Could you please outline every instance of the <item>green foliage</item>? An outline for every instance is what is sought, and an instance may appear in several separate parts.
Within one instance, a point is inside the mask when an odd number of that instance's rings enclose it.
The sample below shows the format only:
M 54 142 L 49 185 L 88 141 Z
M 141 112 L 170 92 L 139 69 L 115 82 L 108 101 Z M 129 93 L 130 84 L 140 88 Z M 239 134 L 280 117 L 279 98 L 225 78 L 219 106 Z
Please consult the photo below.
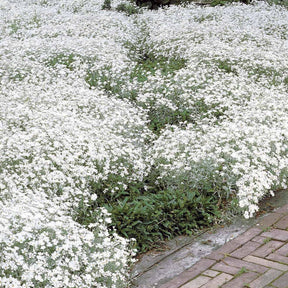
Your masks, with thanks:
M 275 5 L 273 4 L 283 6 L 287 8 L 288 8 L 288 0 L 267 0 L 265 1 L 271 5 Z
M 137 101 L 137 96 L 138 92 L 135 90 L 129 91 L 125 88 L 126 82 L 119 77 L 118 79 L 110 66 L 106 66 L 102 71 L 88 71 L 85 80 L 92 87 L 97 87 L 102 89 L 110 95 L 113 95 L 121 99 L 127 99 L 132 102 L 137 102 L 137 105 L 145 109 L 148 109 L 149 127 L 155 134 L 159 135 L 161 130 L 168 124 L 175 125 L 184 122 L 193 122 L 192 114 L 194 110 L 188 109 L 179 99 L 179 91 L 175 91 L 174 96 L 172 92 L 170 98 L 175 104 L 177 108 L 175 111 L 163 105 L 159 106 L 155 106 L 155 99 L 150 101 L 148 105 Z M 135 79 L 140 83 L 148 81 L 149 75 L 155 75 L 159 70 L 162 76 L 173 76 L 175 72 L 185 67 L 187 60 L 180 58 L 173 58 L 160 55 L 156 56 L 151 52 L 146 52 L 143 50 L 137 60 L 137 64 L 130 74 L 129 77 L 130 81 L 134 81 Z M 123 74 L 128 73 L 125 70 Z
M 174 99 L 174 104 L 176 104 L 177 108 L 175 111 L 165 105 L 157 106 L 151 100 L 150 108 L 148 112 L 148 119 L 150 120 L 148 126 L 156 135 L 160 135 L 162 129 L 167 125 L 180 125 L 182 126 L 188 123 L 196 124 L 196 118 L 204 118 L 208 117 L 209 113 L 217 119 L 220 119 L 220 117 L 225 115 L 225 111 L 229 109 L 226 107 L 219 107 L 217 110 L 217 104 L 207 105 L 202 99 L 194 102 L 194 107 L 187 108 L 181 101 L 176 101 L 179 99 Z M 210 113 L 211 109 L 214 112 Z
M 268 237 L 266 237 L 263 241 L 264 244 L 266 244 L 272 240 L 272 238 Z
M 166 189 L 158 192 L 157 194 L 142 195 L 132 199 L 128 197 L 121 201 L 118 201 L 117 206 L 111 207 L 107 207 L 112 214 L 113 224 L 122 236 L 136 239 L 139 250 L 144 251 L 152 247 L 160 241 L 178 235 L 186 234 L 187 235 L 192 234 L 193 230 L 202 227 L 204 227 L 212 223 L 215 215 L 217 215 L 217 203 L 216 198 L 211 195 L 206 197 L 198 192 L 194 191 L 187 191 L 187 192 L 170 189 Z
M 22 73 L 24 72 L 19 71 L 15 71 L 13 74 L 9 75 L 9 80 L 11 80 L 15 82 L 19 82 L 23 80 L 23 78 L 24 80 L 26 76 Z
M 160 70 L 162 76 L 166 76 L 170 74 L 174 75 L 175 72 L 185 67 L 187 62 L 187 60 L 182 58 L 176 58 L 168 57 L 160 55 L 156 55 L 151 52 L 147 52 L 143 51 L 143 55 L 141 52 L 139 59 L 138 57 L 137 65 L 134 72 L 136 74 L 145 74 L 150 73 L 153 75 L 155 75 L 156 70 Z
M 203 15 L 196 17 L 194 17 L 194 21 L 200 23 L 207 21 L 212 20 L 214 19 L 213 15 L 209 14 L 207 15 Z
M 148 7 L 152 9 L 156 9 L 162 6 L 174 4 L 175 5 L 185 5 L 191 3 L 195 3 L 195 1 L 191 0 L 156 0 L 158 1 L 152 0 L 134 0 L 135 3 L 139 6 L 144 7 Z M 240 2 L 246 4 L 251 4 L 251 0 L 214 0 L 208 1 L 209 0 L 202 2 L 202 5 L 208 5 L 213 7 L 217 6 L 221 6 L 233 3 L 234 2 Z M 280 5 L 288 8 L 288 0 L 264 0 L 271 5 Z M 200 18 L 200 22 L 202 22 Z
M 190 235 L 197 229 L 208 226 L 214 222 L 216 218 L 220 216 L 218 205 L 217 207 L 218 196 L 210 191 L 183 190 L 184 187 L 166 187 L 160 184 L 156 185 L 155 180 L 158 175 L 157 171 L 152 171 L 143 182 L 130 183 L 126 189 L 120 189 L 116 192 L 112 193 L 103 193 L 103 190 L 108 187 L 112 187 L 122 180 L 116 175 L 112 175 L 106 182 L 91 182 L 90 187 L 91 193 L 95 193 L 99 196 L 96 201 L 88 205 L 80 201 L 78 208 L 75 215 L 75 220 L 82 224 L 87 226 L 95 220 L 97 216 L 96 212 L 98 207 L 104 207 L 111 213 L 112 221 L 110 225 L 111 230 L 115 227 L 118 233 L 124 237 L 136 239 L 138 252 L 144 252 L 160 244 L 163 240 L 171 238 L 177 235 Z
M 228 60 L 217 60 L 216 63 L 219 69 L 220 69 L 227 73 L 232 73 L 236 75 L 236 76 L 238 75 L 237 71 L 233 68 L 233 63 L 232 63 Z
M 261 81 L 262 78 L 266 78 L 269 79 L 269 85 L 277 86 L 283 83 L 285 85 L 287 85 L 288 83 L 288 76 L 284 78 L 282 77 L 286 74 L 287 76 L 287 72 L 285 71 L 279 71 L 272 67 L 263 67 L 259 65 L 256 67 L 252 67 L 252 69 L 250 71 L 249 75 L 251 78 L 254 77 L 256 81 Z
M 40 17 L 35 14 L 32 18 L 29 24 L 35 26 L 33 27 L 39 28 L 41 25 L 41 21 Z
M 150 121 L 148 126 L 156 135 L 160 135 L 161 130 L 168 124 L 171 125 L 177 125 L 184 122 L 187 123 L 193 123 L 194 121 L 192 115 L 193 111 L 184 107 L 180 107 L 180 108 L 174 111 L 170 108 L 164 105 L 163 105 L 159 107 L 151 107 L 148 113 L 148 118 Z
M 113 95 L 119 98 L 126 98 L 128 97 L 123 97 L 122 88 L 124 84 L 123 80 L 119 79 L 116 78 L 116 75 L 113 75 L 112 71 L 110 66 L 106 66 L 100 71 L 96 70 L 96 71 L 89 70 L 85 78 L 85 80 L 89 85 L 91 87 L 97 87 L 102 89 L 106 92 L 111 95 Z
M 138 14 L 140 12 L 139 8 L 138 8 L 131 4 L 124 3 L 120 3 L 116 8 L 116 11 L 120 12 L 124 12 L 127 16 L 130 16 L 134 14 Z
M 121 73 L 113 73 L 111 66 L 108 65 L 101 70 L 88 70 L 85 80 L 92 87 L 97 87 L 104 90 L 108 95 L 115 96 L 121 99 L 126 99 L 147 110 L 147 113 L 149 122 L 148 126 L 156 135 L 160 135 L 162 129 L 167 125 L 185 125 L 189 123 L 195 124 L 197 118 L 204 118 L 210 116 L 212 110 L 212 115 L 217 119 L 225 115 L 226 107 L 220 107 L 217 109 L 218 104 L 213 104 L 207 105 L 203 98 L 194 102 L 194 107 L 187 107 L 186 103 L 181 98 L 182 91 L 170 89 L 169 92 L 165 92 L 167 87 L 163 83 L 163 87 L 159 87 L 155 94 L 160 93 L 166 93 L 165 97 L 175 106 L 175 109 L 170 108 L 166 105 L 158 105 L 156 98 L 150 100 L 145 103 L 137 101 L 138 90 L 130 90 L 126 89 L 127 81 L 118 74 L 128 75 L 126 70 Z M 128 72 L 129 81 L 135 81 L 135 79 L 141 84 L 148 81 L 150 75 L 154 76 L 159 70 L 161 75 L 173 82 L 173 77 L 178 70 L 186 67 L 187 60 L 179 57 L 168 57 L 161 55 L 156 55 L 152 52 L 147 52 L 148 48 L 142 50 L 144 51 L 140 51 L 137 63 L 133 70 Z M 228 73 L 236 73 L 229 62 L 219 60 L 216 62 L 220 69 Z M 202 88 L 200 87 L 189 87 L 190 90 L 196 90 Z M 58 63 L 58 58 L 54 61 Z
M 10 28 L 11 30 L 10 35 L 13 34 L 17 33 L 20 28 L 21 30 L 21 24 L 20 20 L 17 19 L 15 20 L 10 24 Z
M 111 5 L 111 0 L 104 0 L 104 2 L 102 6 L 102 9 L 105 10 L 111 10 L 112 6 Z
M 241 2 L 247 4 L 251 3 L 250 2 L 250 0 L 240 0 L 242 1 L 236 0 L 214 0 L 208 4 L 211 4 L 209 5 L 213 7 L 217 6 L 221 6 L 234 2 Z
M 243 274 L 248 272 L 249 271 L 245 268 L 247 267 L 242 267 L 235 275 L 235 277 L 238 277 Z
M 77 55 L 73 54 L 69 54 L 67 55 L 63 53 L 61 53 L 52 57 L 47 60 L 46 61 L 46 65 L 49 66 L 54 67 L 57 65 L 62 65 L 71 71 L 73 71 L 74 70 L 73 65 L 74 62 L 76 61 Z
M 96 201 L 88 205 L 80 202 L 75 218 L 80 224 L 89 225 L 98 217 L 94 213 L 98 208 L 103 206 L 111 213 L 112 221 L 110 226 L 111 230 L 115 227 L 118 233 L 124 237 L 136 239 L 138 251 L 142 252 L 156 246 L 164 240 L 183 234 L 191 234 L 196 229 L 210 225 L 219 217 L 222 203 L 219 202 L 219 195 L 222 188 L 212 181 L 203 181 L 202 185 L 195 186 L 193 180 L 185 176 L 169 181 L 165 180 L 162 184 L 157 182 L 159 171 L 152 170 L 142 182 L 127 183 L 119 175 L 111 174 L 105 182 L 90 182 L 90 191 L 98 197 Z M 182 91 L 167 90 L 166 84 L 160 85 L 154 93 L 165 93 L 165 98 L 175 105 L 175 110 L 165 105 L 158 104 L 156 98 L 152 98 L 144 102 L 138 101 L 138 89 L 130 90 L 126 88 L 129 81 L 141 84 L 150 81 L 149 77 L 159 74 L 170 83 L 177 71 L 186 67 L 187 60 L 180 57 L 169 57 L 157 54 L 151 49 L 145 45 L 145 41 L 138 46 L 129 48 L 136 51 L 136 55 L 132 55 L 136 64 L 133 69 L 115 73 L 109 65 L 100 70 L 88 70 L 85 80 L 90 86 L 102 89 L 109 95 L 128 100 L 147 111 L 149 121 L 148 126 L 156 135 L 160 135 L 162 129 L 167 125 L 183 125 L 187 123 L 195 123 L 195 117 L 206 117 L 213 110 L 213 116 L 218 119 L 226 113 L 227 107 L 219 107 L 215 104 L 206 104 L 203 98 L 194 102 L 194 106 L 187 106 L 181 98 Z M 230 63 L 223 61 L 217 61 L 218 67 L 228 73 L 234 73 Z M 119 187 L 119 183 L 125 182 L 127 187 Z M 192 89 L 202 89 L 197 86 Z M 112 191 L 117 191 L 112 193 L 102 191 Z M 116 185 L 118 189 L 113 189 Z
M 199 4 L 199 3 L 192 0 L 135 0 L 134 2 L 138 5 L 142 7 L 147 7 L 151 9 L 158 9 L 159 7 L 163 7 L 167 5 L 184 5 L 184 6 L 190 3 L 194 3 Z M 208 1 L 201 2 L 200 6 L 201 5 L 206 5 L 214 7 L 220 5 L 220 6 L 232 3 L 233 2 L 241 2 L 246 4 L 250 4 L 252 0 L 210 0 L 212 1 L 206 0 Z M 268 1 L 275 2 L 280 2 L 283 0 L 270 0 Z

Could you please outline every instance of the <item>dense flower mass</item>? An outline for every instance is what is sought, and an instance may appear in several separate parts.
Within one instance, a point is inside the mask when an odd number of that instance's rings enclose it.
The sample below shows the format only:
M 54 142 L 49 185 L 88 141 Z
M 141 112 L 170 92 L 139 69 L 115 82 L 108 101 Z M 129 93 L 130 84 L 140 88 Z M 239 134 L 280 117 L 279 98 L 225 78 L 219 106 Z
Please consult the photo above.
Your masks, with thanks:
M 221 7 L 172 6 L 158 11 L 139 10 L 139 14 L 129 16 L 114 9 L 123 1 L 112 1 L 111 10 L 103 10 L 101 0 L 22 1 L 4 0 L 0 2 L 0 253 L 0 286 L 17 288 L 58 287 L 126 287 L 129 264 L 134 253 L 129 242 L 106 228 L 111 219 L 106 210 L 97 204 L 98 193 L 112 194 L 119 190 L 125 190 L 133 182 L 140 182 L 154 169 L 158 175 L 155 181 L 173 189 L 201 189 L 208 182 L 220 198 L 236 197 L 245 217 L 250 217 L 257 211 L 259 200 L 268 193 L 287 186 L 288 148 L 288 14 L 287 9 L 258 2 L 248 5 L 235 4 Z M 75 216 L 80 206 L 85 210 L 92 206 L 95 211 L 93 223 L 83 225 L 78 223 Z M 92 189 L 97 183 L 101 183 L 98 190 Z

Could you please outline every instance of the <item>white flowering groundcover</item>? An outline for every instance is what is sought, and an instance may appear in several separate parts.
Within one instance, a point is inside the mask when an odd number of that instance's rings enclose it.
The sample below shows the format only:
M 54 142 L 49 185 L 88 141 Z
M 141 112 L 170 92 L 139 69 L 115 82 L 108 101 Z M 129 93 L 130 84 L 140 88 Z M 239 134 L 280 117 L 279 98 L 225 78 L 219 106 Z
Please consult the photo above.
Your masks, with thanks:
M 140 182 L 155 168 L 158 172 L 157 182 L 176 189 L 182 185 L 188 189 L 197 189 L 206 182 L 210 182 L 219 197 L 228 199 L 235 196 L 246 218 L 257 212 L 259 200 L 268 193 L 287 186 L 288 140 L 288 9 L 257 2 L 250 5 L 233 4 L 229 6 L 200 8 L 193 5 L 182 7 L 171 7 L 154 11 L 143 10 L 138 14 L 130 16 L 114 11 L 120 1 L 112 1 L 112 10 L 102 10 L 100 0 L 51 0 L 46 1 L 26 0 L 20 1 L 0 0 L 0 287 L 18 288 L 59 287 L 126 287 L 129 267 L 134 252 L 128 240 L 108 231 L 107 226 L 111 220 L 105 209 L 97 207 L 94 222 L 83 226 L 75 221 L 75 210 L 80 204 L 88 209 L 97 203 L 97 194 L 91 190 L 91 183 L 106 183 L 104 193 L 114 193 L 134 182 Z M 162 124 L 152 129 L 150 123 L 161 117 Z

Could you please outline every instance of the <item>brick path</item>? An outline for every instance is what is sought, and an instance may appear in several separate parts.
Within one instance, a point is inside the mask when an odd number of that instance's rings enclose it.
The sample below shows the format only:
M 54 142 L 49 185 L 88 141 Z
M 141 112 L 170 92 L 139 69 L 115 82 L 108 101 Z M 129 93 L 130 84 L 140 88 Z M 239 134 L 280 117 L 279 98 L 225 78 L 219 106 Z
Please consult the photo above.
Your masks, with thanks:
M 193 266 L 159 288 L 216 288 L 220 287 L 225 288 L 288 288 L 288 205 L 285 206 L 262 218 L 258 221 L 256 225 L 199 261 Z

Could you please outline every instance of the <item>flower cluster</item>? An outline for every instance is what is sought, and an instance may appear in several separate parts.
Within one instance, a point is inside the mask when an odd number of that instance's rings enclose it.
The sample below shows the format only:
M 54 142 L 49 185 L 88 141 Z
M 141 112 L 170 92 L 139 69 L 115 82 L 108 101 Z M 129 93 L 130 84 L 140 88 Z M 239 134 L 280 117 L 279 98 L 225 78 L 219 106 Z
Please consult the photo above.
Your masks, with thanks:
M 258 2 L 250 5 L 233 4 L 229 6 L 200 8 L 193 5 L 172 7 L 154 11 L 140 10 L 140 14 L 128 16 L 114 9 L 121 1 L 112 1 L 112 10 L 101 10 L 102 3 L 97 0 L 21 1 L 4 0 L 0 2 L 0 225 L 0 287 L 30 288 L 45 287 L 126 287 L 129 264 L 133 253 L 129 241 L 106 229 L 111 219 L 105 209 L 96 204 L 98 196 L 127 189 L 130 183 L 141 182 L 152 169 L 157 170 L 157 180 L 174 189 L 202 189 L 207 182 L 221 198 L 236 196 L 246 218 L 257 212 L 259 200 L 273 190 L 287 187 L 288 145 L 287 95 L 288 91 L 288 10 Z M 75 216 L 80 202 L 83 208 L 92 207 L 95 211 L 93 223 L 80 225 Z M 93 189 L 96 183 L 106 183 L 97 190 Z
M 161 135 L 154 143 L 152 150 L 153 159 L 162 172 L 160 178 L 165 181 L 184 177 L 189 184 L 186 189 L 200 187 L 206 182 L 215 182 L 214 188 L 221 186 L 220 196 L 224 193 L 238 196 L 239 206 L 244 208 L 244 217 L 251 217 L 258 209 L 259 200 L 270 191 L 287 187 L 288 142 L 287 109 L 288 76 L 287 47 L 288 28 L 287 23 L 288 16 L 287 10 L 268 5 L 262 2 L 249 6 L 241 5 L 206 9 L 198 8 L 177 10 L 176 7 L 165 10 L 156 16 L 152 13 L 143 15 L 143 20 L 149 28 L 149 38 L 155 54 L 178 55 L 187 59 L 187 67 L 178 71 L 171 77 L 167 77 L 157 81 L 158 74 L 151 77 L 149 92 L 155 90 L 165 82 L 166 88 L 156 101 L 160 102 L 160 97 L 175 103 L 175 90 L 178 96 L 193 113 L 193 121 L 184 127 L 166 127 Z
M 112 239 L 107 230 L 105 221 L 109 221 L 109 216 L 105 215 L 105 211 L 90 231 L 76 223 L 64 213 L 57 203 L 49 202 L 42 198 L 22 195 L 20 201 L 1 203 L 1 234 L 0 238 L 2 251 L 0 265 L 1 269 L 0 276 L 2 287 L 124 287 L 126 271 L 130 252 L 122 249 L 127 245 L 127 241 L 114 234 Z
M 118 179 L 111 189 L 108 184 L 105 193 L 111 193 L 132 181 L 140 181 L 149 168 L 144 157 L 144 143 L 152 134 L 146 126 L 146 116 L 144 112 L 127 102 L 108 97 L 104 92 L 97 89 L 90 90 L 85 80 L 88 68 L 99 69 L 109 63 L 115 67 L 122 67 L 127 65 L 121 42 L 125 40 L 125 34 L 121 17 L 112 22 L 109 15 L 102 15 L 98 1 L 48 1 L 24 1 L 17 4 L 7 1 L 0 8 L 0 25 L 3 37 L 0 48 L 1 59 L 0 80 L 0 195 L 1 252 L 0 263 L 0 287 L 127 287 L 128 269 L 134 253 L 130 242 L 107 230 L 107 225 L 111 220 L 105 209 L 97 206 L 97 194 L 90 189 L 91 183 L 104 182 L 113 175 Z M 84 203 L 84 209 L 92 205 L 96 211 L 93 215 L 93 224 L 82 226 L 75 221 L 79 203 Z M 112 33 L 115 39 L 107 40 Z

